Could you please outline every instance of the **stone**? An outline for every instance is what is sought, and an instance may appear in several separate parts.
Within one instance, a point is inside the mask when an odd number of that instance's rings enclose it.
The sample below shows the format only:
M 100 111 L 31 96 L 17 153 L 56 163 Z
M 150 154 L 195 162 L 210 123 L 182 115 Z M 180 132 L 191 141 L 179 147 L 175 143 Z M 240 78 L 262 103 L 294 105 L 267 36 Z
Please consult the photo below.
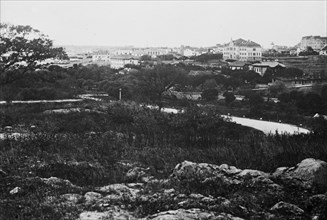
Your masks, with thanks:
M 149 180 L 151 175 L 149 174 L 150 168 L 134 167 L 133 168 L 129 170 L 126 174 L 126 180 L 130 182 L 137 182 L 141 180 L 143 181 L 141 182 L 148 182 L 145 180 Z
M 242 218 L 236 217 L 230 214 L 222 213 L 218 215 L 215 219 L 220 220 L 245 220 Z
M 311 158 L 303 160 L 294 167 L 288 168 L 278 168 L 272 175 L 272 177 L 278 179 L 282 180 L 285 184 L 291 183 L 302 187 L 308 189 L 313 187 L 313 186 L 317 187 L 322 190 L 327 190 L 327 163 L 321 160 Z
M 70 194 L 64 194 L 60 196 L 63 199 L 69 203 L 73 204 L 71 205 L 76 205 L 78 203 L 82 201 L 83 197 L 82 195 L 76 194 L 72 194 L 68 193 Z
M 115 206 L 107 208 L 107 210 L 103 212 L 91 211 L 85 211 L 81 213 L 80 212 L 79 219 L 77 220 L 103 220 L 107 219 L 122 220 L 134 220 L 138 219 L 136 218 L 129 212 L 125 210 L 118 207 L 118 206 Z
M 84 196 L 86 203 L 92 203 L 97 201 L 98 200 L 102 198 L 102 195 L 100 193 L 94 192 L 87 192 Z
M 174 177 L 181 180 L 182 179 L 196 179 L 203 180 L 209 177 L 213 177 L 214 176 L 216 171 L 219 170 L 219 166 L 205 163 L 195 163 L 188 161 L 184 161 L 184 162 L 177 164 L 173 171 L 172 177 Z
M 69 180 L 57 178 L 58 177 L 51 177 L 49 178 L 41 178 L 42 181 L 46 184 L 51 186 L 55 188 L 68 187 L 75 187 Z
M 215 214 L 211 212 L 199 209 L 193 208 L 195 209 L 185 209 L 171 210 L 158 213 L 148 217 L 148 219 L 155 220 L 182 220 L 180 219 L 187 220 L 198 220 L 196 219 L 206 220 L 215 219 Z
M 79 215 L 79 219 L 77 220 L 102 220 L 106 218 L 109 214 L 108 212 L 99 212 L 85 211 L 87 212 L 83 212 Z
M 103 193 L 111 193 L 120 194 L 124 193 L 125 194 L 129 194 L 133 196 L 135 196 L 139 193 L 140 193 L 139 185 L 138 184 L 136 188 L 128 187 L 132 185 L 129 185 L 129 186 L 125 184 L 113 184 L 105 186 L 104 186 L 97 189 L 99 191 Z
M 303 214 L 304 214 L 304 210 L 303 210 L 297 206 L 292 204 L 281 201 L 274 205 L 270 210 L 270 211 L 275 212 L 280 214 L 289 215 L 294 215 L 299 216 Z
M 14 187 L 16 188 L 12 189 L 9 193 L 12 195 L 16 194 L 22 191 L 23 190 L 19 187 Z
M 242 170 L 240 173 L 236 174 L 241 177 L 247 177 L 245 176 L 256 177 L 264 177 L 268 178 L 270 176 L 266 173 L 261 171 L 248 169 L 246 169 Z

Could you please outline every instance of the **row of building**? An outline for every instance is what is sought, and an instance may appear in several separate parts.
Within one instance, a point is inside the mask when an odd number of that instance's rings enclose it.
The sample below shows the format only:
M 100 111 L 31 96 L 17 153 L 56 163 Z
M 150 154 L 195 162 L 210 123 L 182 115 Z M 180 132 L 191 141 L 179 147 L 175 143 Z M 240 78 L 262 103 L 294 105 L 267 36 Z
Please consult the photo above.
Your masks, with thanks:
M 144 55 L 147 55 L 153 58 L 163 55 L 171 54 L 189 57 L 196 56 L 207 53 L 223 53 L 223 60 L 233 60 L 245 62 L 257 62 L 262 60 L 262 55 L 264 51 L 260 44 L 257 43 L 250 40 L 245 40 L 241 38 L 236 40 L 232 40 L 228 43 L 222 45 L 218 44 L 214 47 L 196 48 L 182 45 L 180 48 L 129 48 L 117 49 L 109 51 L 98 51 L 92 55 L 92 62 L 108 62 L 114 68 L 120 68 L 127 64 L 132 64 L 139 65 L 139 58 Z M 310 46 L 314 50 L 319 51 L 321 55 L 327 55 L 327 37 L 313 36 L 304 36 L 299 44 L 292 48 L 284 46 L 280 46 L 272 44 L 272 50 L 279 52 L 296 54 Z

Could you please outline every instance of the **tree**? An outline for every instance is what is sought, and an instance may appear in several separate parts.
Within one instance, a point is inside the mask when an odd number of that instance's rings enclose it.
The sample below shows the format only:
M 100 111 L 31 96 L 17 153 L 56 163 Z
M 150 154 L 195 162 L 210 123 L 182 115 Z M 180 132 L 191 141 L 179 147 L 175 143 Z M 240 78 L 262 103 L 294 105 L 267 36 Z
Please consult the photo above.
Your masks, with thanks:
M 158 65 L 151 69 L 143 69 L 134 74 L 137 80 L 137 89 L 139 93 L 139 98 L 143 101 L 149 101 L 155 103 L 161 109 L 163 106 L 163 93 L 167 91 L 177 84 L 186 82 L 186 72 L 183 70 L 170 65 Z
M 314 55 L 318 55 L 319 53 L 315 51 L 314 51 L 312 47 L 308 46 L 305 50 L 300 52 L 299 55 L 300 56 L 305 56 Z
M 274 74 L 275 77 L 292 78 L 298 77 L 302 77 L 303 76 L 303 72 L 302 70 L 298 68 L 291 67 L 289 68 L 281 69 Z
M 326 102 L 327 102 L 327 85 L 324 85 L 321 90 L 321 94 L 320 92 L 322 100 Z
M 218 86 L 215 79 L 207 79 L 203 84 L 204 89 L 214 89 Z
M 141 61 L 151 61 L 152 60 L 151 56 L 147 55 L 142 55 L 140 58 Z
M 218 90 L 216 89 L 206 89 L 208 90 L 204 90 L 201 95 L 202 99 L 206 99 L 204 100 L 209 101 L 217 100 L 218 96 Z
M 48 36 L 44 35 L 40 31 L 29 26 L 4 24 L 0 23 L 0 30 L 1 34 L 0 39 L 0 85 L 4 85 L 12 82 L 18 79 L 23 74 L 30 70 L 34 70 L 41 66 L 41 62 L 46 60 L 50 58 L 63 59 L 68 59 L 67 55 L 62 48 L 54 48 L 53 45 L 52 40 L 48 39 Z
M 285 84 L 281 81 L 277 81 L 279 82 L 275 82 L 274 84 L 270 85 L 268 89 L 269 95 L 273 96 L 271 97 L 276 97 L 280 94 L 284 92 L 285 92 L 286 88 Z
M 260 95 L 254 92 L 247 94 L 246 98 L 250 99 L 249 100 L 250 105 L 253 106 L 257 106 L 263 103 L 264 101 L 263 97 Z
M 234 101 L 236 98 L 234 94 L 235 93 L 229 92 L 228 92 L 224 93 L 224 95 L 226 104 L 228 104 Z

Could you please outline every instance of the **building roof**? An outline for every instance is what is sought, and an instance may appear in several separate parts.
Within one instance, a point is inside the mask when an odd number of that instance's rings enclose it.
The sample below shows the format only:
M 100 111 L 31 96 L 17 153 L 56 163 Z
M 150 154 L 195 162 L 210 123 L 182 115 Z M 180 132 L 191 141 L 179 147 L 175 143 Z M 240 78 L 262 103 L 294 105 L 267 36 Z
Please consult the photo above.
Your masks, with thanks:
M 267 67 L 274 68 L 278 66 L 285 67 L 285 65 L 276 61 L 266 61 L 268 62 L 264 62 L 252 64 L 252 66 L 257 67 Z
M 134 57 L 129 55 L 121 55 L 119 56 L 114 56 L 110 57 L 110 59 L 125 60 L 136 59 L 138 59 Z
M 244 47 L 261 47 L 261 45 L 250 40 L 247 40 L 247 41 L 241 38 L 238 39 L 233 41 L 232 41 L 235 46 Z M 228 43 L 227 45 L 229 45 Z
M 324 51 L 327 51 L 327 45 L 326 45 L 320 50 Z
M 232 67 L 244 67 L 244 66 L 249 64 L 249 63 L 241 61 L 237 61 L 229 63 L 229 66 Z

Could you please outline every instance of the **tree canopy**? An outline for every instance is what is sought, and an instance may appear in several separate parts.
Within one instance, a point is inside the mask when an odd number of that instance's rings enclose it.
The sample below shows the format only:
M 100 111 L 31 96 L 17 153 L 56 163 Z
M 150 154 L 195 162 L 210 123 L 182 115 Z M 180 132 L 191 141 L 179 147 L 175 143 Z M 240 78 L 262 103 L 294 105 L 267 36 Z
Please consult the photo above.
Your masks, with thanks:
M 167 91 L 171 88 L 177 84 L 182 83 L 186 81 L 186 73 L 184 70 L 168 65 L 158 65 L 152 69 L 144 69 L 135 75 L 138 81 L 138 88 L 140 96 L 143 101 L 150 101 L 156 104 L 161 108 L 163 104 L 162 101 L 163 97 L 163 93 Z
M 41 62 L 46 60 L 50 58 L 59 59 L 69 59 L 63 48 L 60 47 L 58 48 L 53 47 L 53 42 L 48 37 L 48 36 L 35 29 L 30 26 L 17 25 L 12 25 L 0 23 L 0 30 L 1 34 L 0 39 L 0 78 L 1 84 L 6 84 L 17 79 L 20 74 L 25 72 L 29 70 L 34 70 L 42 65 Z

